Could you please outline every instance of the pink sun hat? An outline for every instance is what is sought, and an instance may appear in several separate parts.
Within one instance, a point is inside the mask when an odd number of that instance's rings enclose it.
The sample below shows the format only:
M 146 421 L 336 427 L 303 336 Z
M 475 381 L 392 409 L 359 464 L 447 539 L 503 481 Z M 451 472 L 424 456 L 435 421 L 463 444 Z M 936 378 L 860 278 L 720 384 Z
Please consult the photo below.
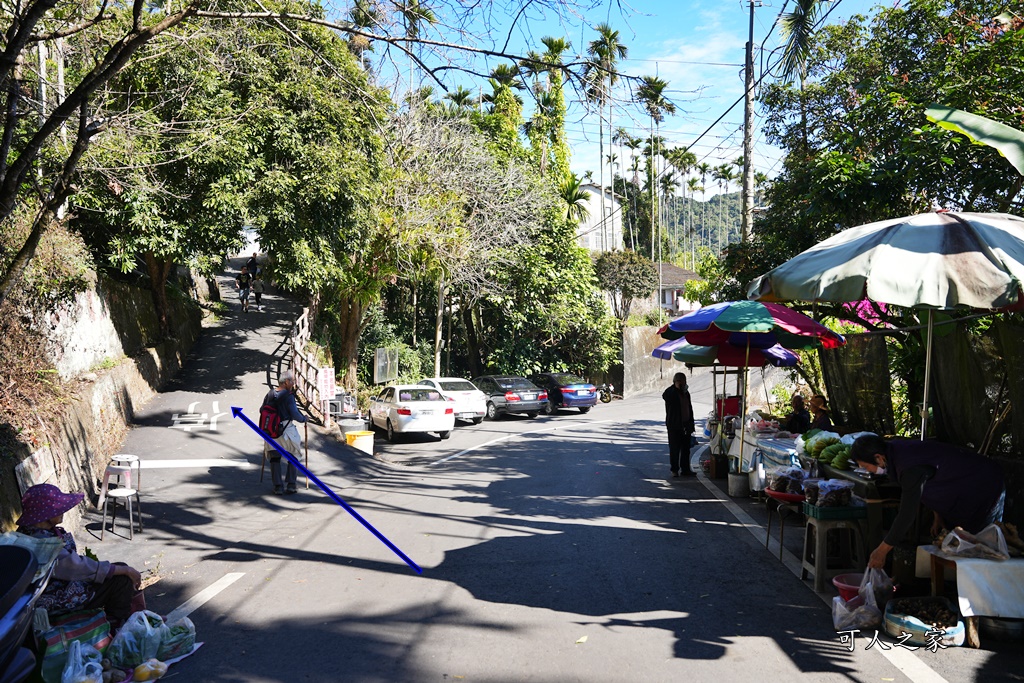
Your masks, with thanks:
M 50 484 L 41 484 L 30 487 L 24 494 L 22 500 L 22 514 L 15 524 L 19 526 L 30 526 L 56 517 L 70 510 L 79 504 L 84 499 L 84 493 L 63 493 L 57 486 Z

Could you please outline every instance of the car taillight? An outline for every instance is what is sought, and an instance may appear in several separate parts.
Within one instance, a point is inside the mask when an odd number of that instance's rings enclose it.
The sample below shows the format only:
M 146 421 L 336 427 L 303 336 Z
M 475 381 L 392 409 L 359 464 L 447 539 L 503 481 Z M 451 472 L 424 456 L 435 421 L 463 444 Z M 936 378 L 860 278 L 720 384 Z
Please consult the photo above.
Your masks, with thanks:
M 519 401 L 520 397 L 513 392 L 506 392 L 505 397 L 505 401 Z
M 562 394 L 567 395 L 571 395 L 575 393 L 575 390 L 567 388 L 561 388 L 560 390 Z
M 447 408 L 446 407 L 445 412 L 446 415 L 453 414 L 453 412 L 454 412 L 452 408 Z
M 538 400 L 547 400 L 548 398 L 548 393 L 545 391 L 541 391 L 538 397 Z
M 411 410 L 408 408 L 398 408 L 396 412 L 399 415 L 407 416 L 411 415 Z

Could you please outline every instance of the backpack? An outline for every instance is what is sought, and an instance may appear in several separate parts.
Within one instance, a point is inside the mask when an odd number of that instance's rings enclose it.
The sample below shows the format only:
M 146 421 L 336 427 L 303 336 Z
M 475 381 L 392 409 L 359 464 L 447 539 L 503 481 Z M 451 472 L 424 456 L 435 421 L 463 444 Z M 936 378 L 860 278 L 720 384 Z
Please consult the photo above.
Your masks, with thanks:
M 278 398 L 275 391 L 271 390 L 266 396 L 260 409 L 259 418 L 259 428 L 272 438 L 278 438 L 282 435 L 284 430 L 277 404 Z

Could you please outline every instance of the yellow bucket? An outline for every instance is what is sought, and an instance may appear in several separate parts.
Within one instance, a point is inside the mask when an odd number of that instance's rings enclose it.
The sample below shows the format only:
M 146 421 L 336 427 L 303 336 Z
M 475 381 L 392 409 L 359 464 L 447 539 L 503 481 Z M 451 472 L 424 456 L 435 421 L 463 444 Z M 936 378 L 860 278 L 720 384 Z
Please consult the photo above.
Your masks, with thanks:
M 373 456 L 374 432 L 370 431 L 350 431 L 345 434 L 347 444 L 356 449 Z

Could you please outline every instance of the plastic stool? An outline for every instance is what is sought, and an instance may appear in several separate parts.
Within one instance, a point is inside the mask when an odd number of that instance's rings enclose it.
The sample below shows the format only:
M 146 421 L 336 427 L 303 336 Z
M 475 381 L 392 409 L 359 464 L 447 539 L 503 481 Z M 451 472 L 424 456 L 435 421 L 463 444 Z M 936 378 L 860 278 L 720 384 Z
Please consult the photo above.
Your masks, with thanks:
M 862 571 L 866 562 L 864 536 L 862 526 L 863 520 L 855 519 L 844 519 L 826 520 L 808 516 L 805 531 L 801 575 L 801 579 L 806 579 L 809 570 L 814 573 L 814 591 L 819 592 L 825 591 L 825 581 L 843 573 Z M 849 533 L 841 534 L 850 543 L 844 547 L 840 546 L 840 556 L 830 558 L 827 551 L 828 534 L 833 531 Z M 829 559 L 837 559 L 841 566 L 829 567 Z
M 137 455 L 119 454 L 111 457 L 111 463 L 106 467 L 97 504 L 97 508 L 104 508 L 108 492 L 110 477 L 115 477 L 117 487 L 133 488 L 137 491 L 141 491 L 141 460 Z
M 115 500 L 111 518 L 111 527 L 113 532 L 114 524 L 116 517 L 118 501 L 122 501 L 120 504 L 127 508 L 129 519 L 129 540 L 133 540 L 133 534 L 135 521 L 134 519 L 132 497 L 136 498 L 136 503 L 138 503 L 138 490 L 130 488 L 117 488 L 107 492 L 103 507 L 103 516 L 101 524 L 101 542 L 104 536 L 107 512 L 107 506 L 111 500 Z M 141 515 L 141 511 L 139 508 L 139 525 L 140 533 L 143 529 Z

